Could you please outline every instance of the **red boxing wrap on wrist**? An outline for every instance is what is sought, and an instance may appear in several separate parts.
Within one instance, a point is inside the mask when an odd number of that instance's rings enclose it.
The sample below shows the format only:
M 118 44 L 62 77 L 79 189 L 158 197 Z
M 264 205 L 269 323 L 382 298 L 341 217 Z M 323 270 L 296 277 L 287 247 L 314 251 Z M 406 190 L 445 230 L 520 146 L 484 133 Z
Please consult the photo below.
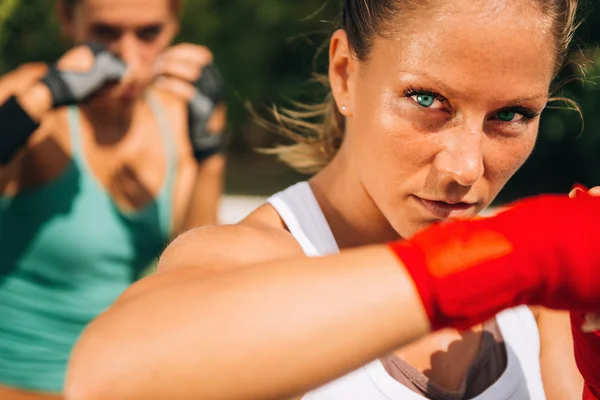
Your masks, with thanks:
M 596 332 L 586 333 L 581 330 L 581 327 L 584 322 L 584 318 L 581 313 L 571 312 L 571 326 L 573 337 L 575 358 L 577 366 L 585 381 L 585 386 L 583 396 L 583 400 L 596 400 L 600 399 L 600 332 Z
M 566 196 L 541 196 L 517 202 L 507 210 L 493 217 L 468 221 L 455 221 L 436 224 L 408 240 L 391 243 L 390 247 L 401 260 L 413 279 L 433 328 L 453 327 L 464 329 L 488 319 L 504 309 L 524 304 L 545 306 L 551 308 L 583 311 L 600 309 L 600 245 L 595 238 L 600 220 L 600 198 L 587 197 L 569 200 Z

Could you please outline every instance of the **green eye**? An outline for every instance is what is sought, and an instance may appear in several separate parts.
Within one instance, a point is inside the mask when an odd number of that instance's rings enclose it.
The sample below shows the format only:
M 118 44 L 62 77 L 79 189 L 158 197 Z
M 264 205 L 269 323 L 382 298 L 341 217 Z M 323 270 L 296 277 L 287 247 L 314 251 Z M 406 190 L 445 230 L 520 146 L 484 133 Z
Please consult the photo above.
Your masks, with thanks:
M 506 122 L 510 122 L 514 120 L 517 114 L 516 112 L 512 111 L 499 111 L 497 115 L 499 120 Z
M 432 95 L 420 94 L 416 96 L 416 100 L 418 104 L 422 106 L 427 108 L 431 106 L 434 103 L 435 99 Z

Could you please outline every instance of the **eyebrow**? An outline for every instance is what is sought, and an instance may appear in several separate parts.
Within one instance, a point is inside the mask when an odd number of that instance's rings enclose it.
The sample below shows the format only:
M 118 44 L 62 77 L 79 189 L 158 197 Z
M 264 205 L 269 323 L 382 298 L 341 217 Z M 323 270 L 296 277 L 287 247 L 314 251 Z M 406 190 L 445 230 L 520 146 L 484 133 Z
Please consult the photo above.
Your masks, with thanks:
M 102 28 L 106 29 L 106 28 L 118 31 L 122 31 L 128 28 L 128 27 L 115 23 L 100 22 L 92 23 L 92 28 Z M 148 21 L 131 28 L 137 30 L 152 28 L 158 27 L 162 27 L 166 24 L 162 21 Z
M 445 92 L 452 94 L 456 94 L 456 90 L 453 89 L 438 79 L 427 73 L 423 72 L 419 73 L 404 71 L 399 72 L 405 73 L 409 76 L 418 77 L 423 77 L 434 82 L 438 86 Z M 537 100 L 542 99 L 548 99 L 551 95 L 548 93 L 538 93 L 538 94 L 527 96 L 521 96 L 513 99 L 507 100 L 502 100 L 511 103 L 515 103 L 517 104 L 529 101 Z
M 544 93 L 546 94 L 540 94 L 529 96 L 525 96 L 519 97 L 513 100 L 515 102 L 524 102 L 533 100 L 544 99 L 549 98 L 549 93 Z

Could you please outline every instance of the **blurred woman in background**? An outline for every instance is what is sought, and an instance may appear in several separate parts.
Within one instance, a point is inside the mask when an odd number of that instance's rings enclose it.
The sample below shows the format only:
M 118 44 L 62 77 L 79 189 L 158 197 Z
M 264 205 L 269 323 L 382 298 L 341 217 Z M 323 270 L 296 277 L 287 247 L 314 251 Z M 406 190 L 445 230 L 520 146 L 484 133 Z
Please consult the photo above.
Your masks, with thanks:
M 212 63 L 212 53 L 205 47 L 189 44 L 168 47 L 178 30 L 179 0 L 62 0 L 57 3 L 63 33 L 76 44 L 55 65 L 25 64 L 0 79 L 0 102 L 9 115 L 2 122 L 14 125 L 0 145 L 0 329 L 0 398 L 5 400 L 60 398 L 66 366 L 72 346 L 87 323 L 106 308 L 150 265 L 175 233 L 196 226 L 216 223 L 224 166 L 222 151 L 225 116 L 222 79 Z
M 474 399 L 481 400 L 563 399 L 580 398 L 584 382 L 574 362 L 568 313 L 554 310 L 590 311 L 600 309 L 600 249 L 596 240 L 600 214 L 600 197 L 542 196 L 520 202 L 491 218 L 477 218 L 531 154 L 538 136 L 540 116 L 550 100 L 550 87 L 566 58 L 577 23 L 578 0 L 465 1 L 345 0 L 341 27 L 332 36 L 329 48 L 330 96 L 325 104 L 279 116 L 282 131 L 302 141 L 278 150 L 283 160 L 296 167 L 318 171 L 313 178 L 278 193 L 238 225 L 192 230 L 174 241 L 161 258 L 159 273 L 137 283 L 87 328 L 73 353 L 65 392 L 70 399 L 246 399 L 375 400 Z

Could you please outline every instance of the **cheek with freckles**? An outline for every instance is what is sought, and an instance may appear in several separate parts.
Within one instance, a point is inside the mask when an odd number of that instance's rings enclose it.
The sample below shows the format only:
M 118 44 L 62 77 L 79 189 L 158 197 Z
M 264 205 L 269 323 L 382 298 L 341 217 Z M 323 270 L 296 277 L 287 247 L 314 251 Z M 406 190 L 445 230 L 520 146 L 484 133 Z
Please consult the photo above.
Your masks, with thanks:
M 383 93 L 379 97 L 373 95 L 360 98 L 371 98 L 370 102 L 360 100 L 366 104 L 361 104 L 356 108 L 361 108 L 361 112 L 356 114 L 354 120 L 357 157 L 361 163 L 362 180 L 369 186 L 374 196 L 383 195 L 396 198 L 408 196 L 407 189 L 419 183 L 423 184 L 426 176 L 428 167 L 439 150 L 439 144 L 434 136 L 415 128 L 415 124 L 411 119 L 407 110 L 402 109 L 397 95 Z M 377 176 L 375 180 L 370 177 Z
M 533 151 L 537 136 L 538 124 L 534 124 L 528 132 L 522 135 L 515 137 L 504 138 L 503 140 L 492 139 L 488 139 L 487 149 L 484 156 L 485 178 L 489 184 L 488 202 L 492 202 L 497 195 L 510 179 L 526 161 Z

